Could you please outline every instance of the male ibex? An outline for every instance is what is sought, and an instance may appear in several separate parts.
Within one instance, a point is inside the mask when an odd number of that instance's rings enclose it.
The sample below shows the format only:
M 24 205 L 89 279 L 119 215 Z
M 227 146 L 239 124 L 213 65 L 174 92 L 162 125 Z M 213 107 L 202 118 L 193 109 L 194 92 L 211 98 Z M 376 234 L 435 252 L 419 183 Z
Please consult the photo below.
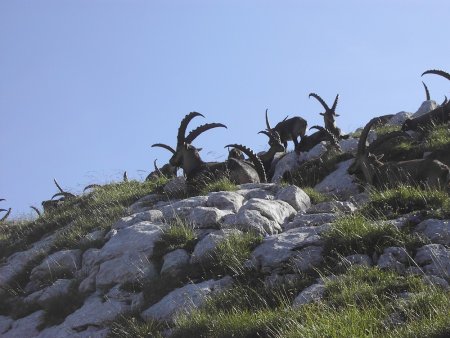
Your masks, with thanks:
M 258 132 L 261 133 L 269 137 L 269 143 L 270 147 L 267 151 L 263 153 L 258 155 L 263 164 L 266 174 L 268 182 L 270 181 L 274 173 L 275 169 L 273 163 L 274 158 L 277 153 L 285 153 L 285 148 L 281 141 L 280 135 L 275 131 L 271 132 L 265 131 Z
M 317 129 L 318 131 L 310 135 L 305 135 L 300 142 L 298 148 L 302 152 L 306 152 L 310 150 L 319 143 L 323 141 L 329 141 L 335 148 L 340 148 L 339 143 L 336 137 L 329 131 L 327 129 L 320 126 L 313 126 L 308 129 Z
M 387 122 L 393 115 L 387 115 L 372 119 L 364 128 L 359 140 L 357 153 L 355 161 L 348 170 L 350 174 L 362 173 L 366 182 L 377 187 L 390 186 L 395 186 L 401 183 L 407 183 L 411 184 L 424 183 L 431 187 L 448 187 L 448 183 L 450 178 L 450 169 L 445 165 L 437 160 L 425 159 L 420 159 L 396 162 L 381 163 L 382 156 L 377 157 L 368 151 L 366 143 L 367 137 L 371 128 L 375 124 Z M 390 138 L 390 135 L 384 135 L 378 143 L 380 144 L 381 140 Z
M 323 99 L 316 93 L 310 93 L 308 97 L 313 97 L 318 100 L 318 102 L 322 105 L 325 110 L 325 113 L 320 113 L 324 118 L 324 124 L 325 128 L 330 132 L 338 139 L 347 139 L 350 135 L 342 135 L 340 129 L 336 125 L 335 121 L 335 117 L 339 117 L 341 115 L 336 114 L 336 108 L 338 103 L 339 95 L 338 93 L 331 108 L 327 105 Z
M 427 127 L 434 124 L 440 124 L 447 123 L 450 119 L 450 103 L 445 100 L 443 104 L 429 112 L 418 117 L 414 118 L 410 118 L 406 120 L 402 126 L 402 131 L 412 130 L 416 131 Z M 450 74 L 447 73 L 441 70 L 427 70 L 421 75 L 430 74 L 435 74 L 443 77 L 450 80 Z M 427 95 L 429 96 L 429 92 Z
M 282 143 L 287 150 L 287 141 L 294 141 L 295 150 L 297 151 L 297 147 L 299 142 L 298 139 L 299 135 L 302 139 L 306 132 L 307 125 L 307 121 L 300 117 L 293 117 L 288 119 L 287 117 L 282 121 L 277 124 L 274 128 L 271 128 L 268 117 L 268 111 L 266 108 L 266 115 L 265 113 L 266 121 L 266 130 L 269 132 L 277 132 L 279 135 Z
M 176 177 L 177 172 L 177 168 L 168 163 L 163 166 L 163 167 L 159 168 L 156 164 L 156 158 L 154 161 L 154 171 L 149 174 L 144 181 L 148 181 L 154 178 L 164 177 L 165 178 L 172 178 Z
M 255 164 L 255 169 L 249 164 L 241 160 L 231 158 L 226 161 L 221 163 L 213 162 L 204 162 L 200 157 L 198 150 L 191 143 L 202 133 L 210 129 L 218 127 L 227 127 L 219 123 L 211 123 L 199 126 L 186 136 L 185 135 L 188 124 L 194 117 L 203 115 L 196 112 L 192 112 L 184 117 L 181 123 L 178 131 L 177 146 L 176 150 L 167 145 L 160 143 L 151 145 L 155 147 L 161 147 L 170 151 L 173 155 L 168 162 L 173 166 L 182 168 L 189 184 L 193 187 L 194 183 L 201 183 L 206 180 L 223 176 L 228 173 L 232 181 L 238 184 L 261 181 L 265 181 L 265 173 L 261 162 L 257 163 L 256 156 L 247 154 Z M 244 151 L 241 145 L 231 145 L 229 146 Z
M 46 200 L 41 203 L 45 212 L 52 210 L 53 210 L 59 206 L 65 201 L 77 197 L 74 194 L 64 191 L 55 179 L 54 178 L 54 182 L 57 187 L 59 191 L 59 192 L 55 194 L 52 196 L 51 200 Z M 55 197 L 60 197 L 61 195 L 61 198 L 57 200 L 54 200 Z

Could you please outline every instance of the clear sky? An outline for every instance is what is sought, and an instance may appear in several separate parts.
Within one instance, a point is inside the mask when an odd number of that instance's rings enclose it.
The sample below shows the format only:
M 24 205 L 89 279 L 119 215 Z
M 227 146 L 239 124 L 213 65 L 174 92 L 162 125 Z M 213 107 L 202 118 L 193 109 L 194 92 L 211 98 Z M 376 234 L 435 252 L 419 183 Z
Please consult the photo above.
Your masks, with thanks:
M 425 97 L 420 75 L 425 69 L 436 68 L 450 71 L 450 0 L 325 1 L 205 0 L 71 0 L 0 0 L 0 198 L 6 198 L 0 208 L 13 207 L 15 216 L 30 214 L 29 205 L 37 205 L 57 192 L 51 179 L 55 178 L 67 190 L 78 194 L 86 184 L 120 180 L 125 169 L 130 177 L 142 180 L 152 168 L 155 157 L 160 165 L 166 163 L 170 154 L 163 149 L 149 148 L 152 143 L 162 142 L 175 146 L 178 123 L 189 111 L 200 111 L 207 119 L 196 118 L 191 127 L 208 122 L 223 122 L 229 128 L 208 131 L 197 139 L 195 145 L 204 148 L 202 155 L 205 160 L 224 160 L 227 154 L 223 146 L 229 143 L 242 143 L 258 151 L 265 150 L 267 139 L 256 132 L 265 128 L 264 111 L 268 108 L 273 125 L 287 115 L 300 115 L 308 120 L 309 125 L 322 124 L 319 102 L 308 98 L 309 92 L 318 92 L 330 105 L 336 93 L 340 94 L 338 125 L 345 131 L 352 131 L 374 116 L 402 111 L 415 112 Z M 440 103 L 450 91 L 450 82 L 435 76 L 427 76 L 425 80 L 434 99 Z

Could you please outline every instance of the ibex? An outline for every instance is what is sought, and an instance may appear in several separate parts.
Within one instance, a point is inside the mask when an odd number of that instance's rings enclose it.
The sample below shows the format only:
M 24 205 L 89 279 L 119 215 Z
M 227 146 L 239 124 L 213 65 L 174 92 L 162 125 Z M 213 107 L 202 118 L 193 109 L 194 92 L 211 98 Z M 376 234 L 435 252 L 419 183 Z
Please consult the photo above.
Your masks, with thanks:
M 287 141 L 293 141 L 296 151 L 299 142 L 298 139 L 299 135 L 302 139 L 306 132 L 307 125 L 307 121 L 300 117 L 293 117 L 288 119 L 287 117 L 282 121 L 277 124 L 274 128 L 271 128 L 268 117 L 268 111 L 266 108 L 265 118 L 266 116 L 266 130 L 269 132 L 276 132 L 280 135 L 281 142 L 287 150 Z
M 424 183 L 431 187 L 447 187 L 450 177 L 450 169 L 445 165 L 437 160 L 425 159 L 420 159 L 398 162 L 381 163 L 382 156 L 377 157 L 368 151 L 366 143 L 367 137 L 371 128 L 375 124 L 387 122 L 393 115 L 387 115 L 372 119 L 364 128 L 358 143 L 358 148 L 356 158 L 354 162 L 348 171 L 351 175 L 362 171 L 364 178 L 367 183 L 378 187 L 389 186 L 395 186 L 401 183 Z M 379 142 L 390 137 L 390 135 L 384 135 Z
M 0 223 L 5 221 L 9 216 L 11 212 L 12 209 L 10 208 L 8 209 L 0 209 L 0 212 L 6 212 L 4 216 L 0 219 Z M 0 199 L 0 201 L 5 201 L 5 199 Z
M 308 97 L 313 97 L 318 100 L 318 102 L 322 105 L 325 110 L 325 113 L 320 113 L 324 118 L 324 124 L 325 128 L 330 132 L 338 139 L 347 139 L 350 135 L 342 135 L 340 129 L 336 125 L 335 121 L 335 117 L 339 117 L 341 115 L 336 114 L 336 108 L 338 103 L 339 97 L 338 93 L 330 110 L 329 106 L 325 102 L 318 94 L 314 93 L 310 93 Z
M 310 150 L 319 143 L 323 141 L 329 141 L 335 148 L 340 148 L 339 143 L 336 137 L 329 131 L 327 129 L 320 126 L 313 126 L 308 129 L 317 129 L 318 131 L 310 135 L 305 135 L 300 142 L 298 148 L 302 152 L 306 152 Z
M 156 163 L 157 160 L 155 158 L 154 163 L 154 171 L 149 174 L 144 181 L 148 181 L 154 178 L 162 177 L 167 178 L 171 178 L 176 177 L 177 173 L 177 168 L 172 166 L 168 163 L 163 166 L 164 167 L 158 168 L 158 167 Z
M 45 212 L 52 210 L 53 210 L 63 203 L 66 200 L 71 199 L 76 197 L 74 194 L 64 191 L 55 179 L 54 178 L 54 182 L 57 187 L 59 191 L 59 192 L 53 195 L 51 199 L 52 200 L 46 200 L 41 203 Z M 60 197 L 61 195 L 61 198 L 57 200 L 54 200 L 55 197 Z
M 415 118 L 411 118 L 406 120 L 402 126 L 402 131 L 412 130 L 416 131 L 424 128 L 433 124 L 440 124 L 447 123 L 450 119 L 450 103 L 446 99 L 442 105 L 427 113 Z M 435 74 L 443 77 L 450 80 L 450 74 L 447 73 L 441 70 L 427 70 L 421 75 L 430 74 Z M 429 96 L 429 93 L 426 95 Z
M 274 173 L 275 169 L 273 165 L 273 161 L 276 153 L 285 153 L 285 148 L 282 143 L 279 134 L 275 131 L 271 132 L 265 131 L 258 132 L 261 133 L 269 137 L 269 141 L 270 149 L 265 152 L 259 155 L 258 155 L 263 164 L 266 174 L 268 182 L 270 181 Z
M 245 159 L 244 154 L 242 151 L 236 148 L 230 148 L 228 152 L 228 159 L 234 158 L 233 159 L 243 160 Z
M 266 180 L 263 166 L 261 162 L 258 163 L 256 155 L 255 156 L 247 154 L 254 163 L 255 169 L 249 164 L 241 160 L 231 158 L 226 161 L 221 163 L 213 162 L 204 162 L 200 157 L 198 150 L 191 143 L 202 133 L 210 129 L 218 127 L 227 127 L 219 123 L 211 123 L 199 126 L 189 133 L 186 138 L 185 134 L 188 124 L 194 117 L 203 115 L 196 112 L 192 112 L 184 117 L 181 123 L 178 131 L 177 144 L 176 150 L 167 145 L 160 143 L 151 145 L 155 147 L 161 147 L 170 151 L 173 155 L 168 162 L 173 166 L 182 168 L 191 187 L 196 183 L 202 183 L 202 181 L 219 177 L 229 174 L 230 178 L 233 182 L 238 184 L 262 181 Z M 228 147 L 233 147 L 242 150 L 242 146 L 236 145 L 231 145 Z

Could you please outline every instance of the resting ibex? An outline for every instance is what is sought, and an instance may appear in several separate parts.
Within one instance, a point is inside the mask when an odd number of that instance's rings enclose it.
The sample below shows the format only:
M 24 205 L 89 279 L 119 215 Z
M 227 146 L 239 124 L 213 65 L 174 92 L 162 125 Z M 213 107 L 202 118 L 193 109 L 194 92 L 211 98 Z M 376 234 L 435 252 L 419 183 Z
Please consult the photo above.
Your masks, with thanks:
M 275 169 L 273 165 L 273 161 L 276 153 L 285 153 L 285 148 L 282 143 L 279 134 L 275 131 L 271 132 L 265 131 L 258 132 L 261 133 L 269 137 L 269 141 L 270 149 L 265 152 L 259 155 L 258 155 L 263 164 L 266 174 L 268 180 L 270 181 L 274 173 Z
M 229 147 L 233 147 L 243 151 L 247 151 L 249 157 L 254 162 L 255 168 L 243 161 L 237 159 L 231 158 L 225 162 L 220 163 L 212 162 L 204 162 L 200 157 L 198 150 L 191 143 L 202 133 L 210 129 L 218 127 L 227 127 L 219 123 L 211 123 L 203 125 L 195 129 L 185 136 L 186 129 L 189 123 L 194 117 L 203 115 L 196 112 L 192 112 L 184 117 L 181 123 L 178 131 L 177 146 L 176 150 L 167 145 L 159 143 L 153 145 L 169 150 L 173 155 L 168 162 L 173 166 L 182 168 L 189 184 L 193 187 L 193 182 L 201 184 L 203 180 L 211 179 L 223 176 L 228 173 L 232 181 L 238 184 L 261 181 L 265 181 L 265 176 L 264 169 L 261 162 L 256 160 L 256 155 L 249 153 L 247 148 L 243 149 L 241 145 L 229 145 Z
M 402 131 L 412 130 L 416 131 L 424 128 L 433 124 L 442 124 L 448 122 L 450 119 L 450 103 L 446 99 L 442 105 L 427 113 L 415 118 L 411 118 L 406 120 L 402 126 Z M 450 80 L 450 74 L 447 73 L 441 70 L 427 70 L 421 75 L 430 74 L 434 74 L 439 75 L 449 80 Z M 429 96 L 429 92 L 427 95 Z
M 64 191 L 55 179 L 54 178 L 54 182 L 57 187 L 59 191 L 59 192 L 53 195 L 51 199 L 52 200 L 46 200 L 41 203 L 45 212 L 52 210 L 53 210 L 59 206 L 66 200 L 68 200 L 77 197 L 74 194 Z M 55 197 L 60 197 L 61 195 L 61 198 L 57 200 L 54 200 Z
M 324 124 L 325 128 L 330 132 L 338 139 L 347 139 L 350 135 L 342 135 L 340 129 L 336 125 L 335 121 L 335 117 L 339 117 L 341 115 L 336 114 L 336 108 L 338 103 L 339 97 L 338 93 L 330 110 L 329 106 L 325 102 L 318 94 L 314 93 L 310 93 L 308 97 L 313 97 L 318 100 L 318 102 L 322 105 L 325 110 L 325 113 L 320 113 L 324 118 Z
M 149 174 L 144 181 L 148 181 L 154 178 L 162 177 L 167 178 L 171 178 L 176 177 L 177 172 L 177 168 L 172 166 L 168 163 L 163 166 L 164 167 L 159 168 L 156 164 L 156 158 L 154 161 L 154 171 Z
M 317 129 L 318 131 L 310 135 L 305 135 L 300 142 L 298 148 L 302 152 L 306 152 L 310 150 L 319 143 L 323 141 L 329 141 L 334 147 L 340 148 L 337 138 L 329 131 L 327 129 L 320 126 L 313 126 L 309 129 Z
M 367 183 L 378 187 L 389 186 L 395 186 L 401 183 L 408 183 L 413 184 L 420 183 L 424 183 L 431 187 L 447 187 L 450 177 L 450 169 L 445 165 L 437 160 L 425 159 L 420 159 L 398 162 L 381 163 L 382 156 L 377 157 L 368 151 L 366 143 L 367 137 L 371 128 L 375 124 L 387 122 L 393 115 L 387 115 L 372 119 L 364 128 L 359 140 L 357 153 L 355 161 L 348 170 L 351 175 L 361 171 Z M 379 142 L 390 137 L 390 135 L 384 135 Z
M 245 159 L 244 155 L 242 151 L 236 148 L 230 148 L 228 152 L 228 159 L 234 158 L 233 159 L 243 160 Z
M 293 117 L 288 119 L 287 117 L 282 121 L 277 124 L 274 128 L 271 128 L 268 117 L 268 111 L 266 108 L 266 115 L 265 113 L 266 121 L 266 127 L 268 132 L 277 132 L 281 139 L 282 144 L 284 145 L 285 149 L 287 149 L 287 141 L 293 141 L 296 151 L 298 144 L 298 137 L 303 138 L 306 132 L 307 125 L 307 121 L 300 117 Z
M 6 212 L 6 214 L 0 219 L 0 223 L 6 220 L 10 214 L 12 209 L 10 208 L 8 209 L 0 209 L 0 212 Z M 5 199 L 0 199 L 0 201 L 5 201 Z

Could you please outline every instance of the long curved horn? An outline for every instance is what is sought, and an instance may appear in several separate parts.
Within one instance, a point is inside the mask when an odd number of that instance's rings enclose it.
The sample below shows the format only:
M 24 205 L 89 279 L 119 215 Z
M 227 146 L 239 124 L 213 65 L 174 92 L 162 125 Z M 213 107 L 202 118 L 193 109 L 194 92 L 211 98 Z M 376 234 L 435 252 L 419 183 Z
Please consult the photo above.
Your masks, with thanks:
M 441 105 L 442 106 L 446 105 L 448 101 L 448 99 L 446 95 L 445 98 Z
M 124 171 L 123 176 L 123 182 L 128 182 L 128 180 L 127 171 Z
M 36 207 L 32 206 L 29 207 L 34 210 L 38 215 L 40 217 L 41 216 L 41 212 Z
M 338 103 L 339 98 L 339 94 L 337 94 L 331 109 L 335 115 L 335 111 Z
M 0 220 L 0 222 L 2 222 L 6 220 L 10 214 L 11 213 L 11 209 L 10 207 L 7 211 L 7 212 Z M 6 211 L 5 209 L 1 209 L 1 211 Z
M 323 99 L 317 94 L 315 93 L 311 93 L 310 92 L 309 97 L 313 97 L 317 99 L 319 101 L 326 111 L 329 111 L 330 109 Z
M 5 201 L 7 199 L 0 199 L 0 201 Z
M 265 112 L 266 126 L 267 130 L 271 130 L 272 128 L 271 129 L 268 117 L 268 110 L 267 108 Z
M 271 141 L 275 142 L 279 144 L 283 144 L 281 143 L 281 139 L 279 133 L 275 131 L 261 131 L 257 133 L 259 134 L 263 134 L 269 137 Z
M 282 121 L 283 122 L 287 120 L 289 116 L 288 114 Z
M 253 163 L 260 179 L 261 184 L 262 183 L 266 183 L 267 181 L 267 177 L 262 163 L 260 158 L 250 149 L 242 145 L 238 144 L 229 144 L 231 145 L 226 145 L 225 148 L 228 147 L 232 147 L 240 150 L 249 157 L 249 158 Z
M 178 130 L 177 141 L 177 148 L 182 145 L 185 141 L 185 137 L 186 129 L 188 125 L 192 119 L 198 116 L 200 116 L 204 117 L 205 116 L 200 113 L 196 112 L 191 112 L 185 116 L 181 122 Z
M 173 148 L 165 144 L 159 143 L 155 143 L 157 144 L 154 144 L 150 147 L 160 147 L 165 149 L 169 151 L 173 154 L 177 153 L 176 152 Z
M 54 194 L 51 199 L 53 200 L 53 198 L 57 197 L 62 196 L 66 198 L 73 198 L 77 197 L 73 194 L 68 192 L 61 192 Z
M 378 138 L 374 141 L 368 146 L 368 152 L 372 152 L 382 144 L 394 138 L 400 137 L 404 137 L 411 138 L 411 137 L 408 133 L 401 131 L 395 131 L 384 135 Z
M 58 183 L 54 177 L 54 182 L 60 192 L 64 192 L 64 191 Z
M 430 94 L 428 88 L 424 82 L 422 80 L 422 83 L 424 87 L 426 95 L 426 100 L 429 101 L 430 99 Z
M 311 127 L 308 129 L 313 129 L 313 128 L 323 132 L 327 137 L 331 144 L 335 146 L 340 150 L 341 149 L 339 143 L 338 139 L 327 129 L 321 126 L 316 125 Z
M 224 124 L 218 123 L 207 123 L 209 124 L 205 124 L 198 127 L 189 133 L 187 137 L 184 140 L 185 143 L 189 144 L 193 142 L 198 136 L 204 132 L 213 128 L 222 127 L 227 128 Z
M 366 143 L 367 137 L 373 125 L 384 124 L 395 115 L 391 114 L 390 115 L 386 115 L 378 117 L 372 118 L 366 125 L 363 130 L 359 139 L 357 153 L 357 157 L 363 155 L 366 151 Z
M 449 80 L 450 80 L 450 74 L 444 71 L 440 70 L 436 70 L 432 69 L 434 70 L 428 70 L 423 73 L 422 72 L 422 76 L 426 74 L 433 74 L 441 76 Z
M 87 186 L 83 189 L 83 192 L 91 188 L 95 188 L 100 187 L 102 186 L 98 184 L 91 184 Z

